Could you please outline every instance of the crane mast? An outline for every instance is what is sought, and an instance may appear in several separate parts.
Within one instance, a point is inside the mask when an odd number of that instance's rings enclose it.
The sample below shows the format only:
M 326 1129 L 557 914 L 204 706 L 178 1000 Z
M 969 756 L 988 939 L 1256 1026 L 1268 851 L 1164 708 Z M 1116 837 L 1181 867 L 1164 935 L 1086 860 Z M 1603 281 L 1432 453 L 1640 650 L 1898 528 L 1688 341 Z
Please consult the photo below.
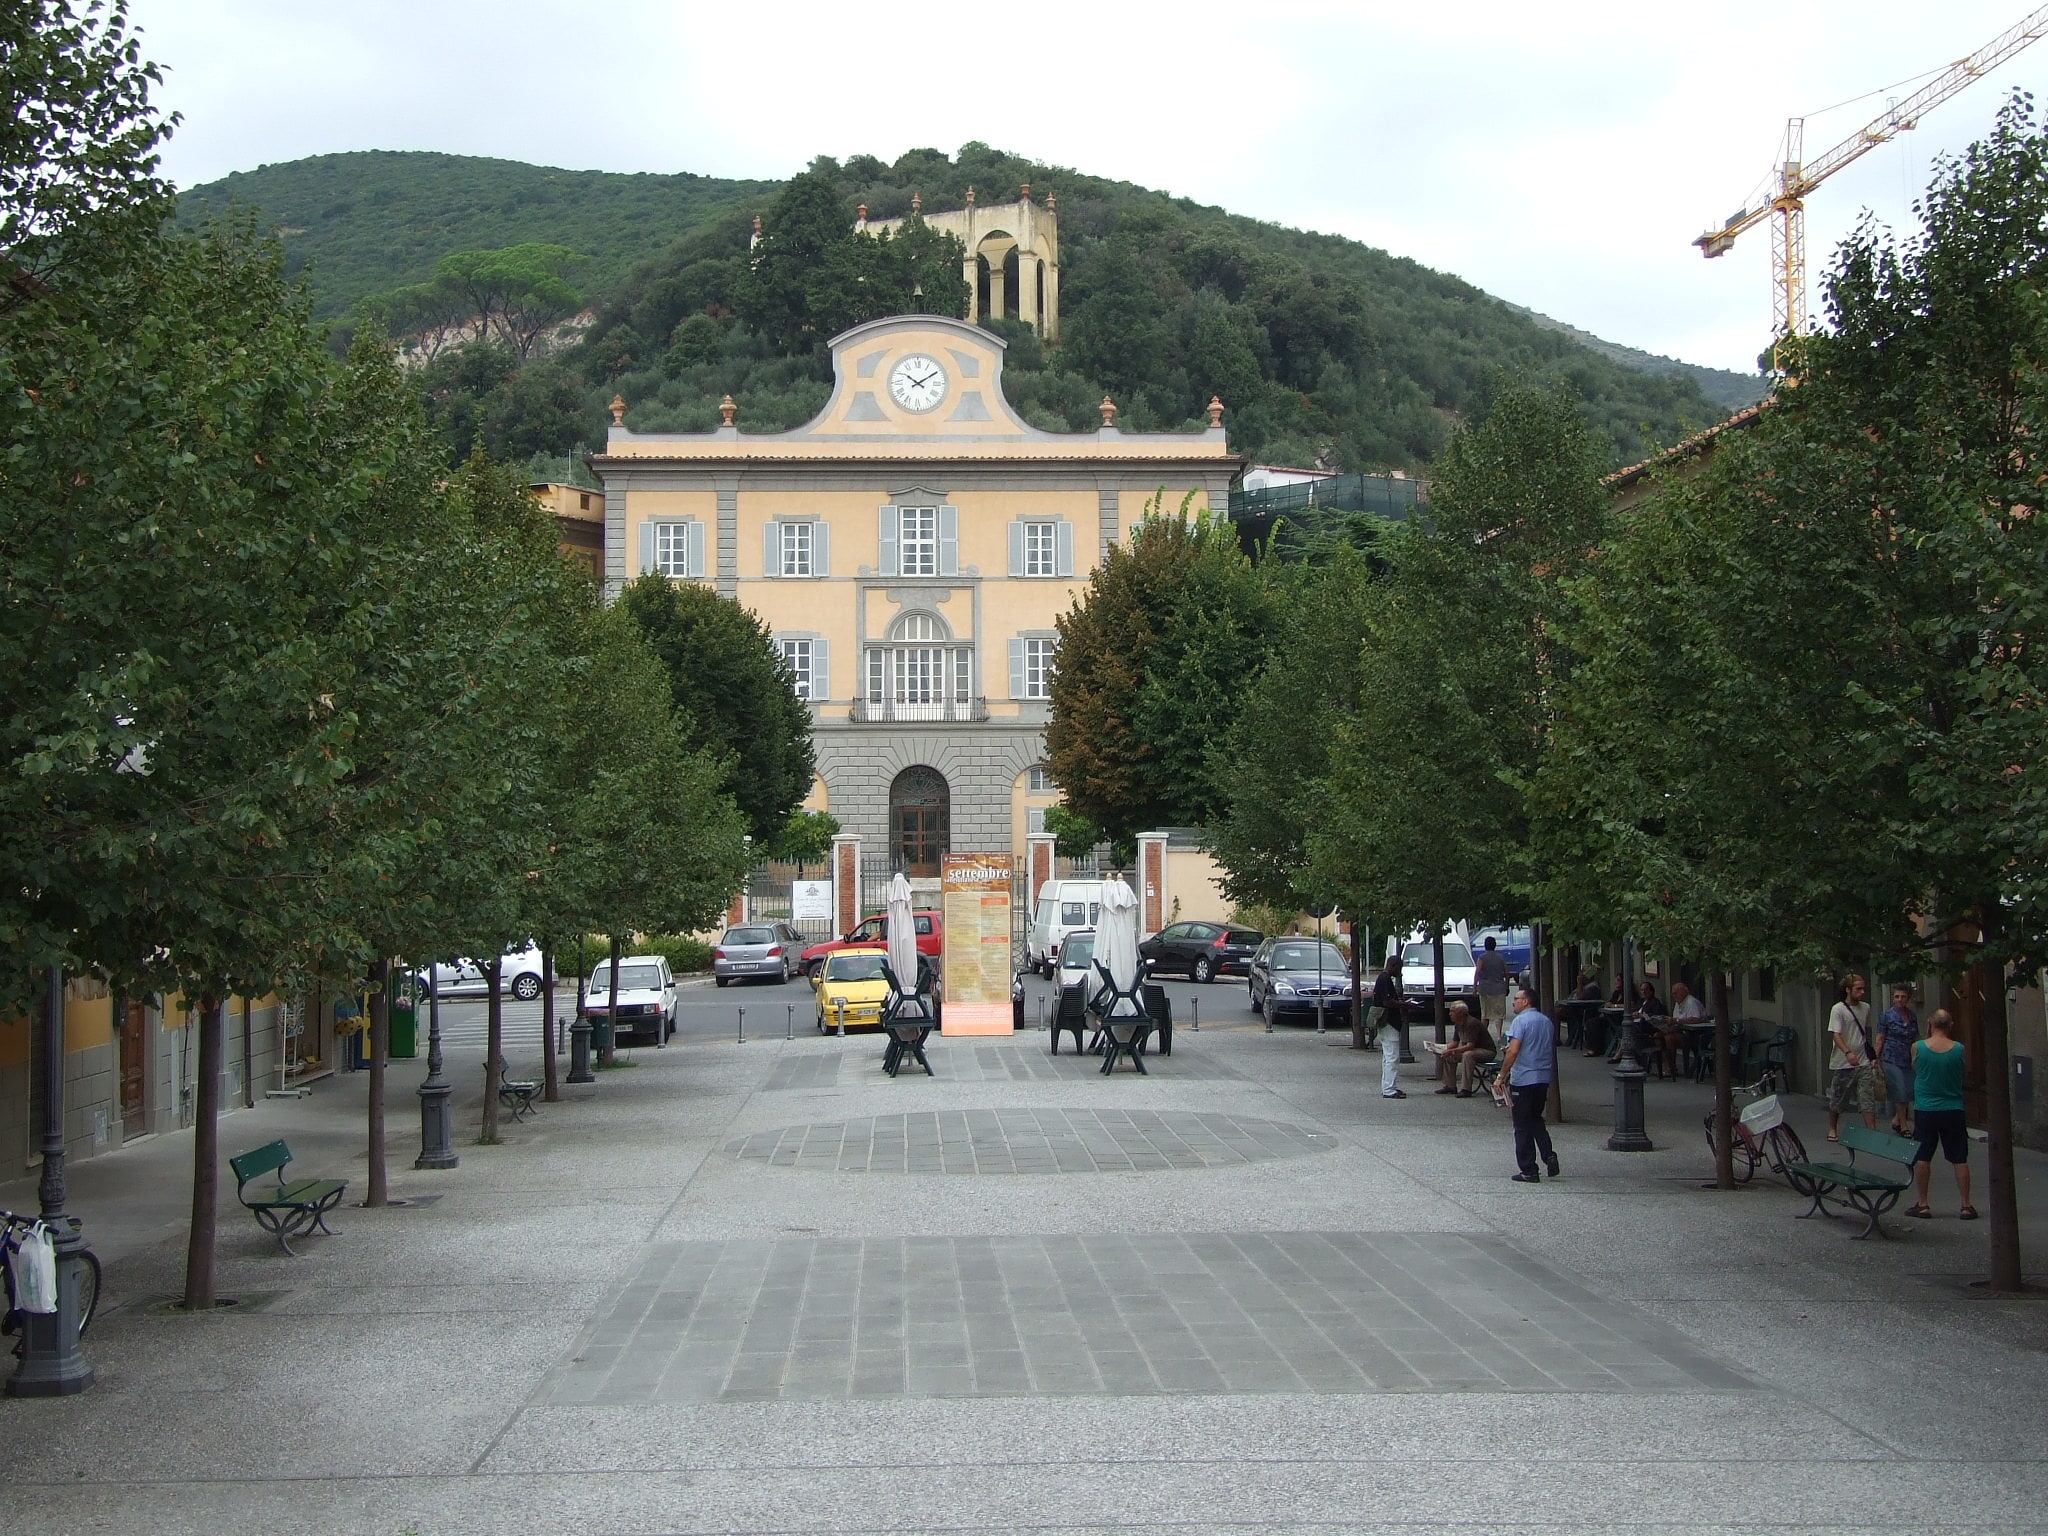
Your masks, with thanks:
M 1777 165 L 1772 169 L 1773 195 L 1757 208 L 1740 210 L 1693 241 L 1709 260 L 1725 254 L 1740 234 L 1769 218 L 1772 222 L 1774 333 L 1779 339 L 1803 333 L 1808 325 L 1804 220 L 1804 200 L 1819 184 L 1872 149 L 1917 126 L 1920 118 L 2048 33 L 2048 6 L 2043 6 L 1969 56 L 1952 64 L 1919 89 L 1811 162 L 1803 160 L 1804 118 L 1789 118 Z

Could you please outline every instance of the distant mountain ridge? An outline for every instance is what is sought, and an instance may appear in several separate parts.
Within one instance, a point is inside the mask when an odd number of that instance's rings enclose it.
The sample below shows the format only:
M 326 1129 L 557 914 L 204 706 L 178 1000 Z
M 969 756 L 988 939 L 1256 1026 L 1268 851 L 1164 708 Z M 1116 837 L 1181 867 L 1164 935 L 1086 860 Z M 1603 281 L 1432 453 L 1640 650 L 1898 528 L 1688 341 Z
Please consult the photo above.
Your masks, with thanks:
M 422 379 L 430 412 L 456 458 L 477 442 L 498 458 L 565 460 L 603 441 L 609 399 L 622 393 L 643 430 L 701 430 L 715 424 L 723 395 L 739 402 L 742 430 L 777 430 L 808 420 L 830 387 L 824 349 L 772 340 L 743 321 L 753 216 L 774 227 L 783 201 L 801 186 L 839 201 L 850 241 L 856 205 L 878 220 L 907 215 L 917 193 L 929 213 L 1013 195 L 1025 183 L 1039 202 L 1058 195 L 1063 343 L 1047 348 L 1015 320 L 987 322 L 1009 340 L 1005 393 L 1029 421 L 1052 430 L 1091 430 L 1103 395 L 1114 396 L 1132 430 L 1194 429 L 1212 392 L 1224 398 L 1233 448 L 1275 462 L 1330 462 L 1350 471 L 1425 470 L 1457 424 L 1482 412 L 1499 381 L 1550 381 L 1581 400 L 1587 423 L 1625 464 L 1718 421 L 1762 391 L 1756 381 L 1635 351 L 1505 303 L 1459 278 L 1346 238 L 1266 223 L 1180 197 L 970 143 L 953 153 L 914 148 L 889 165 L 872 156 L 816 160 L 796 182 L 571 170 L 435 152 L 364 151 L 262 166 L 183 192 L 180 211 L 190 220 L 246 209 L 281 238 L 291 270 L 305 273 L 316 314 L 349 329 L 361 303 L 425 282 L 451 252 L 566 246 L 583 257 L 566 275 L 585 302 L 589 323 L 527 359 L 458 347 Z

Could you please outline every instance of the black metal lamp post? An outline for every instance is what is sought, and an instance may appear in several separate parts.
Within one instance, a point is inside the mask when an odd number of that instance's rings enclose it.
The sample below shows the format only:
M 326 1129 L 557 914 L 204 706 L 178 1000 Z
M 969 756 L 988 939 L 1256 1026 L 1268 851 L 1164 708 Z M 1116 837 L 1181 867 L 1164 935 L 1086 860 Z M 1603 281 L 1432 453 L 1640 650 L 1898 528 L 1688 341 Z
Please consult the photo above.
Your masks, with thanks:
M 445 1076 L 438 987 L 431 962 L 427 967 L 429 1012 L 428 1076 L 417 1091 L 421 1102 L 422 1128 L 422 1150 L 414 1165 L 420 1169 L 451 1169 L 459 1165 L 459 1157 L 452 1145 L 452 1085 Z
M 1647 1074 L 1636 1053 L 1636 1023 L 1625 1013 L 1620 1023 L 1621 1037 L 1620 1053 L 1612 1071 L 1613 1085 L 1614 1129 L 1606 1144 L 1610 1151 L 1650 1151 L 1653 1145 L 1645 1130 L 1644 1089 Z
M 42 1397 L 78 1394 L 95 1383 L 95 1372 L 81 1351 L 79 1340 L 79 1254 L 85 1245 L 79 1220 L 66 1214 L 64 1119 L 63 1109 L 64 1047 L 63 976 L 60 967 L 50 966 L 46 978 L 48 992 L 43 1023 L 43 1070 L 40 1088 L 43 1107 L 42 1167 L 39 1187 L 40 1217 L 54 1239 L 57 1279 L 57 1311 L 48 1314 L 22 1313 L 23 1341 L 18 1369 L 5 1385 L 8 1395 Z
M 576 1011 L 570 1026 L 570 1069 L 566 1081 L 571 1084 L 595 1083 L 591 1062 L 592 1023 L 585 1006 L 585 981 L 587 977 L 583 939 L 579 934 L 578 949 L 579 980 Z

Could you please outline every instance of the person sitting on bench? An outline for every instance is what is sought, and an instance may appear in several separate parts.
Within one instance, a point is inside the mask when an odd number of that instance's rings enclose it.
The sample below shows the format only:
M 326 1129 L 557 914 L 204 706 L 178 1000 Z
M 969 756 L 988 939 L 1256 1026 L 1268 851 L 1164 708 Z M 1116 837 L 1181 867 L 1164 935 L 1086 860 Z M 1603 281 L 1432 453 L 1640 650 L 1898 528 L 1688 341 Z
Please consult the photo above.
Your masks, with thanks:
M 1449 1017 L 1454 1031 L 1452 1040 L 1441 1046 L 1425 1041 L 1425 1048 L 1438 1055 L 1437 1073 L 1443 1084 L 1435 1092 L 1440 1095 L 1472 1096 L 1474 1072 L 1479 1063 L 1497 1058 L 1497 1045 L 1483 1018 L 1475 1016 L 1464 1002 L 1450 1004 Z

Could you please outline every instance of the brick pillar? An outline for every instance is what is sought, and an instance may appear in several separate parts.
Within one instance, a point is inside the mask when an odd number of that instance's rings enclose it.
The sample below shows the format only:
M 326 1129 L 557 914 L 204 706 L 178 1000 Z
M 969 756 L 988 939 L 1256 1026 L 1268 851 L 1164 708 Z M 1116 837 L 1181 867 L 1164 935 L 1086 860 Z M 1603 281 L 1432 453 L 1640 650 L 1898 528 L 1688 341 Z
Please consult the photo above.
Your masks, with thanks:
M 1044 884 L 1055 876 L 1056 839 L 1052 833 L 1035 833 L 1027 835 L 1026 872 L 1026 899 L 1027 915 L 1035 918 L 1035 908 L 1039 893 Z
M 748 897 L 744 887 L 732 895 L 725 918 L 726 926 L 736 926 L 746 922 Z
M 843 936 L 860 922 L 860 840 L 857 834 L 841 833 L 834 836 L 832 851 L 832 889 L 835 937 Z
M 1168 901 L 1166 874 L 1166 855 L 1167 833 L 1153 832 L 1139 835 L 1137 840 L 1140 908 L 1140 938 L 1150 937 L 1165 926 Z

